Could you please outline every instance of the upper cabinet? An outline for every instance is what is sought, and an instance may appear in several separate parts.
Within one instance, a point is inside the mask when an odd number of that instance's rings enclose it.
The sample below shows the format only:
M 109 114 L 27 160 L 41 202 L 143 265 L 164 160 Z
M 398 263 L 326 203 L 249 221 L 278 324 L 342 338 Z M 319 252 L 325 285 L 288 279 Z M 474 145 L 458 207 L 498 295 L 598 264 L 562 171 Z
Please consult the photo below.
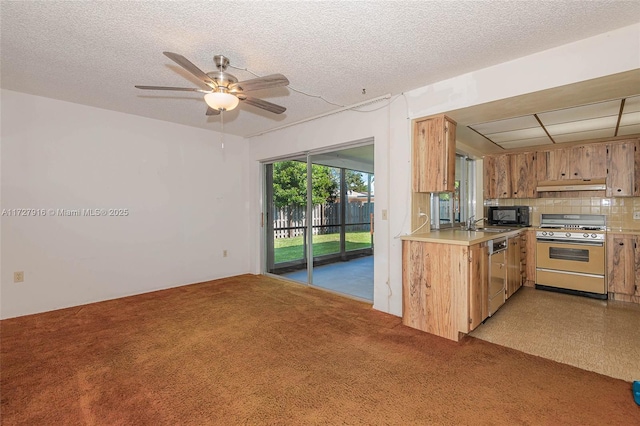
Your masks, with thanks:
M 535 152 L 492 155 L 484 157 L 484 199 L 509 198 L 533 198 L 539 196 L 536 191 L 538 182 L 549 181 L 606 179 L 606 191 L 601 191 L 602 195 L 610 197 L 640 196 L 640 139 L 603 142 Z M 583 196 L 587 196 L 586 191 L 582 191 Z
M 579 146 L 571 148 L 569 171 L 571 175 L 569 179 L 590 179 L 605 178 L 607 173 L 606 170 L 606 145 L 602 144 L 593 144 L 589 145 Z
M 606 197 L 625 196 L 636 196 L 640 195 L 639 181 L 640 179 L 640 143 L 637 140 L 633 141 L 627 141 L 620 143 L 606 145 L 607 188 L 606 191 Z
M 536 175 L 536 157 L 535 153 L 519 153 L 517 154 L 504 154 L 493 156 L 488 156 L 484 158 L 484 191 L 486 199 L 505 198 L 535 198 L 536 179 L 531 177 Z
M 546 159 L 546 175 L 544 180 L 558 180 L 571 179 L 569 168 L 569 161 L 570 149 L 557 149 L 544 152 Z
M 540 162 L 545 164 L 542 176 L 538 176 L 539 180 L 557 180 L 580 179 L 593 179 L 604 178 L 607 174 L 606 151 L 607 147 L 603 144 L 591 144 L 557 149 L 546 151 L 540 153 Z
M 511 198 L 532 198 L 536 196 L 536 186 L 537 182 L 535 178 L 536 170 L 536 153 L 521 153 L 519 154 L 509 154 L 510 159 L 511 189 Z
M 412 158 L 413 162 L 412 173 L 412 186 L 413 192 L 453 192 L 455 188 L 455 145 L 456 123 L 444 115 L 417 120 L 414 123 L 413 148 Z
M 541 180 L 547 180 L 551 181 L 562 180 L 589 179 L 606 178 L 606 145 L 602 144 L 587 145 L 577 146 L 552 150 L 540 153 L 541 156 L 544 155 L 546 162 L 546 174 Z

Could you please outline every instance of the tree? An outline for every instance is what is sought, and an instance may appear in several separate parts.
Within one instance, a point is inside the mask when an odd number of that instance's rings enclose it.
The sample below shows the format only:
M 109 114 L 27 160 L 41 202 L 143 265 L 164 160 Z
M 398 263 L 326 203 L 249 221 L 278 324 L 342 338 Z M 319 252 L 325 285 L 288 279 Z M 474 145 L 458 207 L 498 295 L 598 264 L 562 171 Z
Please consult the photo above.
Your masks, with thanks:
M 347 190 L 363 193 L 368 193 L 368 183 L 364 180 L 363 173 L 356 171 L 347 169 L 345 172 L 345 178 L 346 182 Z
M 306 181 L 307 169 L 306 163 L 295 161 L 278 162 L 273 164 L 273 196 L 275 207 L 279 209 L 286 208 L 288 223 L 291 228 L 293 219 L 299 219 L 303 218 L 305 213 L 302 207 L 306 206 L 307 196 L 307 185 Z M 335 198 L 338 187 L 331 175 L 331 170 L 328 166 L 312 165 L 312 201 L 314 205 L 322 204 Z M 289 234 L 292 235 L 292 229 Z

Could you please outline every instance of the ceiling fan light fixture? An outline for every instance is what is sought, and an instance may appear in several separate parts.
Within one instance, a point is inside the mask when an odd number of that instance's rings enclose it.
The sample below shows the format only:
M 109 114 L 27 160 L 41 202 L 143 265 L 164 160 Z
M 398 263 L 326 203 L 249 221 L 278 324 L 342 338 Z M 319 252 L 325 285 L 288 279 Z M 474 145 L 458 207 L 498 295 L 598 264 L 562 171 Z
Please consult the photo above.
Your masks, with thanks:
M 213 92 L 205 95 L 204 99 L 208 106 L 216 110 L 228 111 L 232 110 L 237 107 L 239 103 L 239 99 L 235 96 L 231 94 L 223 92 Z

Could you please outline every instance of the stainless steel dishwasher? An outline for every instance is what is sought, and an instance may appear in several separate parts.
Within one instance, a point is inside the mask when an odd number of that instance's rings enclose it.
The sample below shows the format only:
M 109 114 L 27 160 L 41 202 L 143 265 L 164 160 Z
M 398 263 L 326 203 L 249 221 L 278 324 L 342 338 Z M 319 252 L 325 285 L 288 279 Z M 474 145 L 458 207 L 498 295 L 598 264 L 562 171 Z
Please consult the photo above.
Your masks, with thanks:
M 506 259 L 507 239 L 504 237 L 488 241 L 490 259 L 488 271 L 489 276 L 488 307 L 488 315 L 491 316 L 505 303 L 506 297 L 506 291 L 507 269 Z

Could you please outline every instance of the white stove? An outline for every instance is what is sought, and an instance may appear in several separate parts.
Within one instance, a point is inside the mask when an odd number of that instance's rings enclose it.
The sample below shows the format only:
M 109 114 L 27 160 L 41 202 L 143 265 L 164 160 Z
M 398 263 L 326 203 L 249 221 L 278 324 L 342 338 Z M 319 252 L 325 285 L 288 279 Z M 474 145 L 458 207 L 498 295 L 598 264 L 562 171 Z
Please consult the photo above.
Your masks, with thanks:
M 558 291 L 603 299 L 607 299 L 607 294 L 605 274 L 605 232 L 606 228 L 604 215 L 556 214 L 542 214 L 541 219 L 540 230 L 536 231 L 536 288 Z

